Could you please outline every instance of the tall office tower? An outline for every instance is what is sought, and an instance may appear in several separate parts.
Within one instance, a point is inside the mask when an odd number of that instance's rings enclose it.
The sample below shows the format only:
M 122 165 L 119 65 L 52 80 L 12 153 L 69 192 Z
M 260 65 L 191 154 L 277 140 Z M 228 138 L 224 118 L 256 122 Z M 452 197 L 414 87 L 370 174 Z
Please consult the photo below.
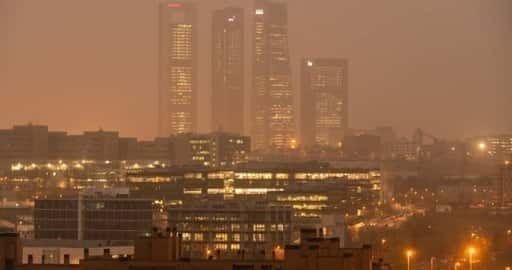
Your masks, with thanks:
M 195 131 L 197 123 L 197 13 L 195 5 L 191 4 L 170 2 L 172 3 L 165 3 L 160 5 L 160 34 L 159 107 L 159 136 L 168 136 L 172 134 L 186 133 Z
M 341 142 L 348 125 L 348 64 L 346 60 L 340 59 L 329 58 L 327 59 L 303 59 L 301 67 L 301 124 L 302 136 L 301 140 L 304 145 L 309 145 L 318 144 L 335 146 Z
M 285 3 L 275 3 L 268 0 L 256 0 L 254 12 L 253 69 L 253 92 L 252 100 L 251 133 L 254 149 L 260 149 L 272 146 L 279 148 L 287 147 L 294 139 L 295 127 L 293 105 L 293 94 L 289 50 L 288 46 L 287 7 Z
M 212 48 L 212 88 L 213 92 L 212 99 L 212 124 L 214 130 L 240 134 L 244 133 L 244 10 L 240 8 L 227 8 L 221 10 L 215 11 L 213 15 Z

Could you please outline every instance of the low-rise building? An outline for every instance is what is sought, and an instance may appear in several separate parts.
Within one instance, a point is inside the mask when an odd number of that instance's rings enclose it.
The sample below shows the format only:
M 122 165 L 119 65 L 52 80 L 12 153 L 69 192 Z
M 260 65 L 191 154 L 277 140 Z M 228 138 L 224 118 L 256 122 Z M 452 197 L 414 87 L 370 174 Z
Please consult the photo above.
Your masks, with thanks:
M 213 203 L 206 201 L 185 206 L 170 207 L 168 216 L 169 220 L 169 226 L 175 227 L 182 233 L 183 239 L 182 249 L 184 256 L 192 258 L 206 258 L 214 253 L 227 258 L 236 258 L 243 252 L 247 258 L 262 258 L 271 256 L 273 250 L 278 246 L 283 247 L 291 242 L 292 218 L 292 208 L 284 206 L 269 206 L 266 202 L 246 201 L 231 201 Z
M 23 255 L 22 262 L 24 264 L 79 264 L 80 260 L 84 260 L 90 256 L 101 256 L 105 255 L 118 256 L 132 256 L 134 253 L 134 241 L 108 241 L 86 240 L 25 240 L 22 242 L 23 246 L 22 251 Z
M 57 239 L 90 240 L 132 240 L 136 238 L 141 234 L 151 231 L 152 225 L 152 200 L 131 198 L 126 195 L 99 193 L 84 193 L 72 198 L 42 199 L 35 200 L 34 215 L 34 221 L 35 239 Z
M 190 166 L 221 167 L 229 167 L 241 163 L 248 162 L 250 147 L 250 141 L 249 137 L 226 133 L 217 132 L 209 134 L 182 134 L 171 137 L 171 164 L 179 166 L 185 165 Z
M 181 249 L 182 237 L 176 231 L 152 234 L 136 240 L 133 256 L 113 254 L 109 248 L 102 248 L 103 253 L 97 256 L 83 252 L 84 258 L 78 265 L 71 263 L 71 256 L 62 256 L 62 261 L 49 263 L 45 264 L 22 263 L 22 246 L 16 234 L 0 234 L 0 269 L 33 270 L 51 270 L 55 269 L 64 270 L 153 270 L 157 269 L 166 270 L 195 270 L 199 269 L 220 270 L 351 270 L 370 270 L 372 266 L 372 248 L 366 245 L 361 248 L 339 248 L 339 238 L 320 238 L 316 236 L 316 230 L 301 232 L 302 241 L 298 245 L 288 245 L 275 250 L 270 258 L 248 259 L 241 254 L 238 258 L 224 258 L 216 252 L 204 259 L 193 259 L 183 256 Z

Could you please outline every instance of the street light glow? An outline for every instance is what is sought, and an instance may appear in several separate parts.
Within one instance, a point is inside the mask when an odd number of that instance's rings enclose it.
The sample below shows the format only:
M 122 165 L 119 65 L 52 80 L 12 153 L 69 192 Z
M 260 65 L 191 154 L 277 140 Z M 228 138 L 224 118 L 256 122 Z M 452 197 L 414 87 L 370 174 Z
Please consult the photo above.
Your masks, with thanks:
M 478 144 L 478 148 L 482 151 L 485 151 L 487 148 L 487 144 L 485 142 L 481 142 Z
M 406 250 L 406 256 L 410 258 L 411 257 L 414 255 L 414 251 L 410 249 L 408 250 Z
M 415 252 L 411 249 L 407 249 L 405 252 L 407 260 L 407 270 L 410 270 L 411 268 L 411 258 L 413 257 L 414 253 Z
M 468 247 L 467 251 L 469 255 L 473 255 L 476 254 L 477 251 L 475 247 L 471 246 L 469 247 Z

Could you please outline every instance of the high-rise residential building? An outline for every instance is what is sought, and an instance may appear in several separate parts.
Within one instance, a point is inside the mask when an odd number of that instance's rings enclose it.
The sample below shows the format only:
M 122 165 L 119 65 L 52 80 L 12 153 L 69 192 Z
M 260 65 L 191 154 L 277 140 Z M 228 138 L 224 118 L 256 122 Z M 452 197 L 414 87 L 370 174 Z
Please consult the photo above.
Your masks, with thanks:
M 197 123 L 197 46 L 198 42 L 197 37 L 197 13 L 195 5 L 188 3 L 174 2 L 162 3 L 160 9 L 160 38 L 159 93 L 159 136 L 167 136 L 174 134 L 192 132 L 195 130 Z
M 301 66 L 301 142 L 304 145 L 312 145 L 316 144 L 325 145 L 338 146 L 341 142 L 348 125 L 348 63 L 345 59 L 325 58 L 321 59 L 303 59 Z
M 228 8 L 216 11 L 213 13 L 212 49 L 212 124 L 213 130 L 230 132 L 240 134 L 244 133 L 244 25 L 244 10 L 241 8 Z
M 289 50 L 288 45 L 287 7 L 285 3 L 279 3 L 266 0 L 256 0 L 254 8 L 253 43 L 253 76 L 251 128 L 251 133 L 254 149 L 261 149 L 271 146 L 279 148 L 286 147 L 295 140 L 294 136 L 295 132 L 293 96 Z

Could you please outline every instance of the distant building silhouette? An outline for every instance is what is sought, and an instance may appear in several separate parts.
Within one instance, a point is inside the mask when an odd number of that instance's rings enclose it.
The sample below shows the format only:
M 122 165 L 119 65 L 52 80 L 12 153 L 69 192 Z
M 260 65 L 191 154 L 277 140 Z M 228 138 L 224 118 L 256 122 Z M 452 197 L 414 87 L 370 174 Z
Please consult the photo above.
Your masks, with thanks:
M 333 58 L 311 59 L 307 58 L 302 61 L 301 70 L 301 143 L 305 145 L 311 145 L 315 144 L 337 146 L 341 142 L 348 125 L 348 65 L 346 60 Z
M 216 131 L 222 131 L 243 134 L 244 130 L 244 57 L 245 53 L 244 40 L 244 10 L 241 8 L 228 8 L 215 11 L 213 15 L 212 49 L 212 128 Z
M 18 125 L 9 130 L 0 130 L 0 159 L 15 160 L 19 161 L 22 160 L 46 160 L 48 157 L 48 127 L 44 126 L 28 124 L 29 125 Z
M 187 3 L 173 2 L 160 4 L 160 29 L 159 104 L 159 136 L 167 136 L 173 134 L 192 132 L 196 130 L 197 120 L 197 14 L 195 5 Z
M 288 17 L 286 4 L 274 2 L 267 0 L 256 0 L 254 9 L 253 40 L 253 83 L 252 96 L 251 135 L 254 149 L 261 149 L 270 146 L 281 148 L 289 146 L 294 139 L 295 126 L 294 119 L 293 93 L 288 42 L 288 30 L 287 23 Z

